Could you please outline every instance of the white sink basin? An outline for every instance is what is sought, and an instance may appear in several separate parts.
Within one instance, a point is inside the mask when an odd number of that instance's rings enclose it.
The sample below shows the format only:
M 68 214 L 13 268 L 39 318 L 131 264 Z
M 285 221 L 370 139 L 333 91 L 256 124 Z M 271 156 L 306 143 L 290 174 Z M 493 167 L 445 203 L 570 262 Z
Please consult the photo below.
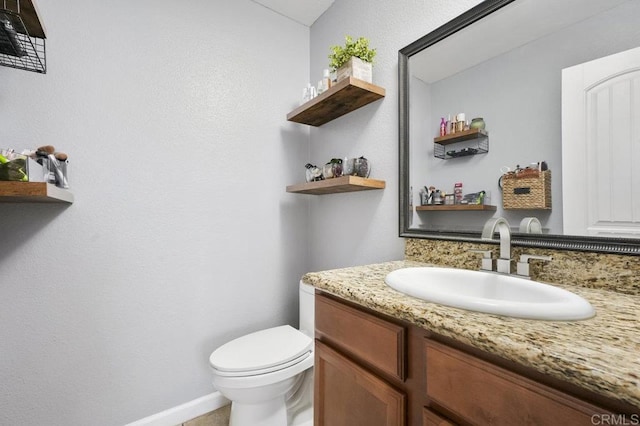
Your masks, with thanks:
M 410 296 L 447 306 L 488 313 L 520 318 L 546 320 L 579 320 L 591 318 L 596 312 L 587 300 L 571 292 L 551 285 L 512 276 L 496 274 L 485 272 L 459 269 L 432 267 L 415 267 L 396 270 L 386 276 L 385 281 L 391 288 Z

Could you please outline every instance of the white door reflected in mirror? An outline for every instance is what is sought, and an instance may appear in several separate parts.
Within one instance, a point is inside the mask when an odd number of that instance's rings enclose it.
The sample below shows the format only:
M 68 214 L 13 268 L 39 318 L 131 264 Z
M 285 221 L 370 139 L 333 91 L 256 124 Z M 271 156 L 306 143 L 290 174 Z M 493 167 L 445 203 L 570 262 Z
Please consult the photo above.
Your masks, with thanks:
M 606 237 L 625 237 L 640 238 L 640 47 L 563 69 L 562 74 L 562 116 L 563 223 L 564 235 L 588 235 Z

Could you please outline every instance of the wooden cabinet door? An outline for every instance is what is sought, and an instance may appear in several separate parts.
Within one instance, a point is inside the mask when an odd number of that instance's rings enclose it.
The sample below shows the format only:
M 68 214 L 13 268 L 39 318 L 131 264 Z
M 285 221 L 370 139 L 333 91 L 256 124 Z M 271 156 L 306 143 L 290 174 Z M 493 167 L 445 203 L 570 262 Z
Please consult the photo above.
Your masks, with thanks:
M 406 418 L 406 396 L 389 384 L 316 339 L 315 348 L 314 426 L 405 426 Z
M 425 407 L 423 409 L 423 426 L 456 426 L 456 424 L 441 416 L 436 413 Z

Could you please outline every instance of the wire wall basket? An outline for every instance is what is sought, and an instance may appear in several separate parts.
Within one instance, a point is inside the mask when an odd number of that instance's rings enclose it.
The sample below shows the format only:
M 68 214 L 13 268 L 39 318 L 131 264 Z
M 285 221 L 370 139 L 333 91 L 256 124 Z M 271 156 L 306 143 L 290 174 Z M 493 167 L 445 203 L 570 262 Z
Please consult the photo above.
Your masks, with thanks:
M 46 54 L 44 30 L 41 25 L 34 5 L 31 0 L 22 0 L 2 0 L 0 4 L 0 65 L 45 74 L 46 72 Z

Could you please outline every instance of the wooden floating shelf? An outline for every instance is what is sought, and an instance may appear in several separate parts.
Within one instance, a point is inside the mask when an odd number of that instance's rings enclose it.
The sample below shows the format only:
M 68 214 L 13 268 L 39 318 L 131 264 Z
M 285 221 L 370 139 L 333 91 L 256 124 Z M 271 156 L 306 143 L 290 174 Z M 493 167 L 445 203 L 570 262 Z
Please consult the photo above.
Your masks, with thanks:
M 385 96 L 385 89 L 367 82 L 352 77 L 348 77 L 335 84 L 327 91 L 314 98 L 292 111 L 287 116 L 286 120 L 317 127 L 351 112 Z
M 497 207 L 492 205 L 476 204 L 458 204 L 456 205 L 424 205 L 414 207 L 418 211 L 496 211 Z
M 57 187 L 53 184 L 42 182 L 27 182 L 5 181 L 0 181 L 0 202 L 21 203 L 73 203 L 74 197 L 70 191 Z
M 442 145 L 446 145 L 463 141 L 481 138 L 488 137 L 488 133 L 484 130 L 480 129 L 470 129 L 464 131 L 458 132 L 451 134 L 434 138 L 434 143 Z
M 20 15 L 24 23 L 25 28 L 30 36 L 43 39 L 46 38 L 45 29 L 39 16 L 39 12 L 32 0 L 7 0 L 4 5 L 0 5 L 0 8 Z
M 334 178 L 324 180 L 287 186 L 286 191 L 292 193 L 320 195 L 335 193 L 351 192 L 368 190 L 385 189 L 385 181 L 354 176 L 342 176 L 344 177 Z

